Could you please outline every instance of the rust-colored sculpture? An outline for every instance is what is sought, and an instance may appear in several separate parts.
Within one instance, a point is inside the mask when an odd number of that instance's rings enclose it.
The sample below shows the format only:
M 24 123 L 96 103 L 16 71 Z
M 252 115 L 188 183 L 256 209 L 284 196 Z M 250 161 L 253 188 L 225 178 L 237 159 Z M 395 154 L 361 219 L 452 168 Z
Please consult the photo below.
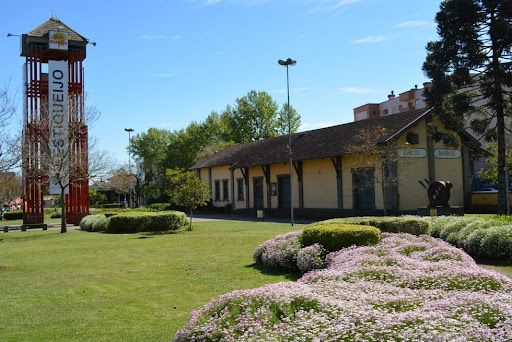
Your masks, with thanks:
M 427 191 L 429 201 L 428 208 L 434 208 L 439 207 L 450 208 L 449 202 L 450 196 L 450 191 L 453 186 L 450 181 L 439 181 L 429 180 L 425 179 L 425 185 L 422 181 L 418 181 Z

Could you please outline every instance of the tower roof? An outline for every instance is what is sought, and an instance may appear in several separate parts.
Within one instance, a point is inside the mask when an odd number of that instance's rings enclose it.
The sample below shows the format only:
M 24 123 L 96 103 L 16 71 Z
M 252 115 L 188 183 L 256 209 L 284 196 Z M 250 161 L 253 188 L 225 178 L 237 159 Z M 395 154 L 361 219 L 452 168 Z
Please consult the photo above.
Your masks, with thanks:
M 53 17 L 37 27 L 31 31 L 27 33 L 27 36 L 36 37 L 42 37 L 46 35 L 50 30 L 55 31 L 63 31 L 67 33 L 69 40 L 88 43 L 87 39 L 72 29 L 61 21 Z

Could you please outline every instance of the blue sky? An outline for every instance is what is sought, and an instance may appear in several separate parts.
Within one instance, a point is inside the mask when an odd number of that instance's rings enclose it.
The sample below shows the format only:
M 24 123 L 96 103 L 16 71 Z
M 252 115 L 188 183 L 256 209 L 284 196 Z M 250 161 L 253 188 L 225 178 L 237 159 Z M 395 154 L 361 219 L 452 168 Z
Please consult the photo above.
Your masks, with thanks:
M 85 67 L 85 84 L 89 102 L 97 106 L 102 113 L 101 119 L 91 127 L 91 132 L 98 140 L 101 147 L 113 153 L 120 162 L 126 162 L 127 135 L 123 128 L 132 126 L 138 133 L 150 127 L 181 129 L 193 120 L 202 120 L 212 111 L 220 111 L 252 89 L 268 91 L 280 105 L 286 101 L 286 70 L 278 65 L 276 60 L 291 57 L 297 60 L 297 65 L 290 70 L 291 102 L 301 115 L 304 130 L 353 121 L 353 107 L 369 102 L 382 102 L 391 89 L 400 92 L 427 81 L 420 68 L 426 56 L 425 44 L 437 37 L 434 20 L 440 1 L 405 0 L 395 1 L 371 0 L 213 0 L 37 1 L 2 1 L 0 8 L 0 86 L 10 81 L 12 89 L 21 89 L 21 66 L 23 61 L 19 54 L 19 41 L 15 38 L 5 38 L 6 33 L 20 34 L 30 31 L 54 14 L 73 29 L 97 43 L 96 47 L 89 46 Z

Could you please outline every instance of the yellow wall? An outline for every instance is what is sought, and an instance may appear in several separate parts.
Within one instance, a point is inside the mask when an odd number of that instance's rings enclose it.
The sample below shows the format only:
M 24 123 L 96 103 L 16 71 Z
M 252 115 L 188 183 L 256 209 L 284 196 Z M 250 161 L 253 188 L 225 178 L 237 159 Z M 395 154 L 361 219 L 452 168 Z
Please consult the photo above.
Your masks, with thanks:
M 336 173 L 332 162 L 330 158 L 323 158 L 325 159 L 308 160 L 303 162 L 303 181 L 304 203 L 304 208 L 337 208 L 337 186 Z
M 412 132 L 418 134 L 419 144 L 411 145 L 410 148 L 419 149 L 424 149 L 426 153 L 425 157 L 421 158 L 399 158 L 398 165 L 398 180 L 399 202 L 400 211 L 401 210 L 407 211 L 412 210 L 428 205 L 428 199 L 426 190 L 419 184 L 419 180 L 423 181 L 426 177 L 428 180 L 428 155 L 426 121 L 422 120 L 415 126 L 410 128 L 404 135 L 405 136 L 408 132 Z
M 496 206 L 497 206 L 498 202 L 498 194 L 497 192 L 493 193 L 475 192 L 477 193 L 472 193 L 472 204 L 475 205 Z M 511 202 L 512 204 L 512 192 L 509 196 Z

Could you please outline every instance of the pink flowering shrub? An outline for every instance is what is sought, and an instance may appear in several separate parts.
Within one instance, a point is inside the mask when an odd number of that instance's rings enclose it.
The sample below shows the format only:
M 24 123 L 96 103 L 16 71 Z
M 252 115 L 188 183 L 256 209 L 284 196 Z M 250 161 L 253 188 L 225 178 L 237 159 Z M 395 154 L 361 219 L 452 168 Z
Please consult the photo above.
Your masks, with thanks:
M 283 268 L 296 269 L 297 255 L 301 247 L 299 238 L 303 231 L 293 231 L 288 233 L 280 235 L 273 239 L 265 242 L 258 246 L 254 252 L 253 257 L 255 261 L 260 263 L 267 267 L 276 268 Z
M 303 273 L 305 273 L 316 269 L 320 269 L 324 267 L 325 261 L 325 256 L 327 255 L 328 251 L 319 244 L 317 243 L 306 247 L 299 250 L 297 257 L 297 268 Z
M 383 234 L 383 238 L 379 245 L 347 248 L 327 255 L 327 269 L 309 272 L 296 282 L 285 282 L 264 286 L 253 290 L 235 291 L 221 296 L 192 314 L 192 318 L 185 327 L 176 334 L 174 341 L 406 341 L 508 341 L 512 335 L 512 280 L 500 274 L 480 268 L 467 254 L 443 241 L 426 236 L 414 236 L 406 234 Z

